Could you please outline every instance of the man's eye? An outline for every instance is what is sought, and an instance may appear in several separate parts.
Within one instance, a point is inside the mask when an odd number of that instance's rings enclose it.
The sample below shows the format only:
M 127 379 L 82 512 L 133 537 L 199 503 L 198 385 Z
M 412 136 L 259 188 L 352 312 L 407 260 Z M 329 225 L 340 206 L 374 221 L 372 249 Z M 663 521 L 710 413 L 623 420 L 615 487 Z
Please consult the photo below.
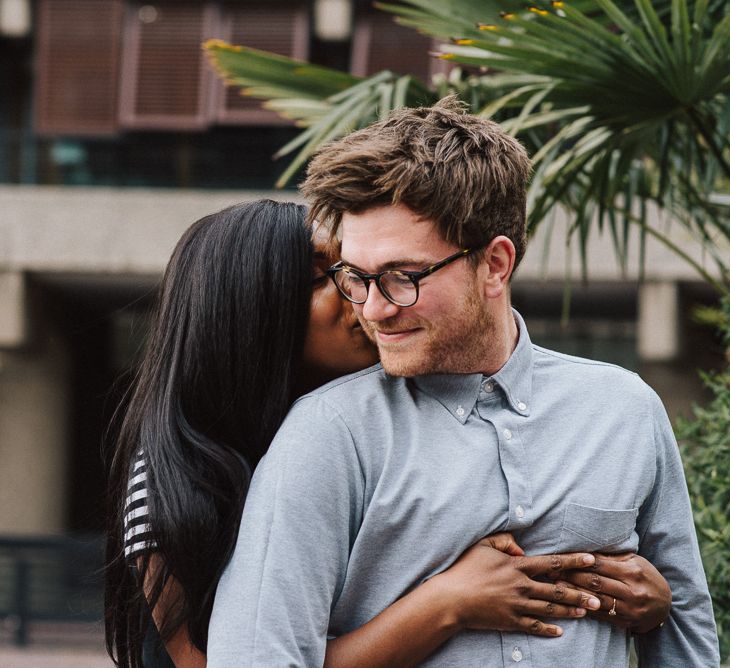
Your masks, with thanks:
M 397 271 L 388 274 L 389 281 L 395 284 L 404 285 L 408 285 L 413 284 L 409 276 Z

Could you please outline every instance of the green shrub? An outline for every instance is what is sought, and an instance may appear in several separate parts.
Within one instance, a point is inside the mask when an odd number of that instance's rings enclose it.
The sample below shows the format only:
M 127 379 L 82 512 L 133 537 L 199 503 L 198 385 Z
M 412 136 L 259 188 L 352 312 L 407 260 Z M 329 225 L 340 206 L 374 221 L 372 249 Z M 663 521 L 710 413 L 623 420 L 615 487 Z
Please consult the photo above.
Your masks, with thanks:
M 730 367 L 715 373 L 701 373 L 705 385 L 711 392 L 712 398 L 706 406 L 694 406 L 692 418 L 678 420 L 675 431 L 681 447 L 702 557 L 713 602 L 723 660 L 730 657 L 730 399 Z M 726 297 L 712 316 L 713 324 L 718 327 L 730 352 L 730 298 Z

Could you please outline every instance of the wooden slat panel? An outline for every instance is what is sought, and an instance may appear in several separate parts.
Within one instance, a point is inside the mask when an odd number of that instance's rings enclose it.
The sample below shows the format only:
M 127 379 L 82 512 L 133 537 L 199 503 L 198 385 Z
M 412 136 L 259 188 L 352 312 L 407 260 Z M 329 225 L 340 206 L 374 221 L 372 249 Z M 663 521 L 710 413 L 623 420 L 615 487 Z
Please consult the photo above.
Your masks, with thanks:
M 204 40 L 216 34 L 216 6 L 210 2 L 158 2 L 150 5 L 132 1 L 129 6 L 126 18 L 120 113 L 121 122 L 125 127 L 157 129 L 197 129 L 206 127 L 210 120 L 212 74 L 204 61 L 201 45 Z
M 224 32 L 223 37 L 234 44 L 243 45 L 284 55 L 297 59 L 306 60 L 309 54 L 309 18 L 306 6 L 302 4 L 227 3 L 224 8 L 223 20 Z M 263 109 L 259 101 L 241 95 L 239 87 L 225 87 L 219 82 L 217 94 L 217 120 L 223 124 L 252 125 L 280 125 L 290 123 L 273 112 Z
M 112 135 L 117 129 L 117 93 L 122 15 L 122 0 L 39 0 L 38 15 L 35 92 L 36 108 L 35 129 L 40 135 Z
M 428 54 L 434 50 L 434 43 L 431 38 L 420 34 L 414 30 L 397 24 L 391 15 L 381 12 L 376 13 L 364 12 L 357 15 L 352 44 L 351 69 L 352 73 L 359 76 L 368 76 L 382 70 L 389 70 L 399 74 L 411 74 L 428 83 L 434 73 L 443 69 L 442 61 L 438 61 Z

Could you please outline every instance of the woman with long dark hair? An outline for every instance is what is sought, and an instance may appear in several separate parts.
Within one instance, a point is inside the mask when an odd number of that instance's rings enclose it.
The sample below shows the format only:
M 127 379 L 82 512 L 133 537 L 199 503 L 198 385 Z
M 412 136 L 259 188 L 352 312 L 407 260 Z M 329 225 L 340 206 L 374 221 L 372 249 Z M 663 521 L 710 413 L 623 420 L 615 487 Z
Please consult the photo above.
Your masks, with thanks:
M 133 382 L 117 440 L 111 471 L 110 518 L 107 548 L 106 607 L 107 650 L 118 665 L 127 668 L 162 664 L 165 658 L 146 643 L 155 627 L 176 666 L 204 666 L 208 626 L 216 585 L 234 547 L 239 520 L 252 471 L 265 452 L 294 398 L 330 379 L 375 363 L 378 359 L 349 306 L 328 281 L 325 269 L 333 261 L 312 238 L 303 206 L 264 200 L 237 205 L 199 220 L 188 229 L 177 244 L 164 275 L 146 350 Z M 423 609 L 457 614 L 455 601 L 470 600 L 473 624 L 500 629 L 500 612 L 489 609 L 474 588 L 473 575 L 488 567 L 487 551 L 472 548 L 439 578 L 439 586 L 419 587 L 364 627 L 332 642 L 326 665 L 400 665 L 402 655 L 421 659 L 465 625 L 453 623 L 440 626 Z M 626 604 L 622 617 L 629 622 L 639 617 L 645 625 L 664 618 L 658 604 L 650 611 Z M 587 612 L 569 597 L 551 604 L 552 617 L 577 617 Z M 507 534 L 499 534 L 480 544 L 518 556 L 522 552 Z M 557 635 L 556 627 L 547 623 L 531 631 L 538 635 Z M 662 602 L 661 584 L 653 584 L 651 600 Z M 648 577 L 658 581 L 647 564 Z

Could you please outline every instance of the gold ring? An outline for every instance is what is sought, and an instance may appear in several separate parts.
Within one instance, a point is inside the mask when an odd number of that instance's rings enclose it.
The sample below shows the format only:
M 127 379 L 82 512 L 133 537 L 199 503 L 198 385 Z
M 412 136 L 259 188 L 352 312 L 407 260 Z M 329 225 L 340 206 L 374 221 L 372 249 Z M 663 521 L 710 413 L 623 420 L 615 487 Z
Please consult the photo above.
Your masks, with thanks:
M 613 597 L 613 604 L 611 608 L 608 612 L 609 617 L 610 616 L 616 616 L 617 614 L 616 609 L 617 599 Z

